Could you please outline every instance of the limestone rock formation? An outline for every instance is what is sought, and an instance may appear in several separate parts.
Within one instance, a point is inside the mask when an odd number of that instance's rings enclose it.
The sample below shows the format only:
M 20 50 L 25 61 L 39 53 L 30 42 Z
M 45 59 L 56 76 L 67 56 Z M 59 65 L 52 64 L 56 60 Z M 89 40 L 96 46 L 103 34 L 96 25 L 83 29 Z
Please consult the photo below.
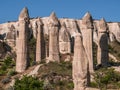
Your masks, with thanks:
M 36 50 L 36 62 L 41 62 L 41 60 L 45 58 L 45 52 L 44 47 L 45 49 L 44 43 L 43 30 L 43 24 L 40 18 L 38 18 L 37 25 L 37 37 Z
M 28 21 L 24 20 L 27 18 L 29 18 L 29 16 L 27 10 L 28 12 L 27 8 L 24 8 L 21 12 L 19 18 L 19 27 L 18 25 L 19 28 L 17 32 L 17 33 L 16 37 L 17 35 L 16 40 L 16 45 L 17 51 L 16 52 L 17 56 L 16 63 L 16 71 L 18 72 L 22 72 L 27 68 L 29 60 L 28 62 L 28 50 L 27 46 L 28 40 L 28 28 L 29 30 L 28 25 Z
M 25 6 L 25 9 L 24 7 L 19 16 L 19 21 L 23 20 L 28 21 L 29 19 L 29 15 L 28 10 Z
M 83 38 L 83 44 L 85 48 L 87 55 L 87 56 L 89 60 L 89 69 L 91 73 L 94 72 L 93 59 L 93 49 L 92 51 L 93 47 L 93 21 L 91 16 L 90 13 L 86 13 L 84 17 L 82 19 L 81 24 L 81 28 L 80 28 Z
M 106 66 L 108 62 L 108 58 L 109 60 L 108 55 L 108 34 L 107 33 L 108 27 L 105 20 L 103 19 L 102 18 L 99 22 L 98 33 L 98 47 L 97 56 L 97 60 L 98 66 L 100 64 L 104 66 Z
M 74 52 L 74 56 L 72 64 L 72 69 L 73 67 L 72 72 L 73 79 L 74 85 L 74 90 L 85 90 L 85 89 L 87 85 L 87 75 L 88 63 L 88 59 L 85 49 L 83 45 L 82 37 L 79 32 L 77 35 L 76 33 L 75 39 Z
M 60 61 L 59 50 L 59 39 L 58 41 L 59 33 L 59 22 L 54 12 L 50 15 L 48 24 L 49 30 L 49 58 L 47 62 L 54 61 L 59 62 Z
M 120 23 L 112 22 L 110 23 L 108 23 L 109 31 L 110 40 L 111 42 L 117 40 L 119 43 L 120 41 Z
M 61 26 L 61 28 L 59 32 L 59 45 L 60 53 L 64 54 L 71 53 L 71 49 L 70 36 L 67 30 L 66 29 L 65 23 L 62 23 Z

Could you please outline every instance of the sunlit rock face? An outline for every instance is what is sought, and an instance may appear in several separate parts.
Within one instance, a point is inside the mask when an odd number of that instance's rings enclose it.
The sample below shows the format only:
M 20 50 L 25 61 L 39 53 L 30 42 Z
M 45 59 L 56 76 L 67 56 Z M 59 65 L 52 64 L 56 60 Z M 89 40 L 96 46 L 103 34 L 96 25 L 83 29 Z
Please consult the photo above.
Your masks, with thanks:
M 119 43 L 120 41 L 120 23 L 116 23 L 115 22 L 111 23 L 108 23 L 109 31 L 110 41 L 115 41 L 115 38 Z
M 103 19 L 99 20 L 96 20 L 92 19 L 92 17 L 89 12 L 84 15 L 82 19 L 59 18 L 58 19 L 54 12 L 48 17 L 44 17 L 30 18 L 29 16 L 28 9 L 24 8 L 21 12 L 19 16 L 18 21 L 11 22 L 7 22 L 2 24 L 0 24 L 0 42 L 2 42 L 7 43 L 11 48 L 12 46 L 12 50 L 16 52 L 17 57 L 16 58 L 16 71 L 19 72 L 24 72 L 28 66 L 29 64 L 29 54 L 28 43 L 31 36 L 32 35 L 36 40 L 36 53 L 35 51 L 36 58 L 35 62 L 40 62 L 45 59 L 45 62 L 59 62 L 63 60 L 64 61 L 72 61 L 73 67 L 73 78 L 75 86 L 74 90 L 84 90 L 86 87 L 88 82 L 87 81 L 88 72 L 92 73 L 93 71 L 94 73 L 93 52 L 93 43 L 94 41 L 97 45 L 97 64 L 99 65 L 107 66 L 108 60 L 109 60 L 108 55 L 108 42 L 111 42 L 116 40 L 120 43 L 120 23 L 116 22 L 107 22 Z
M 97 46 L 98 44 L 97 53 L 97 64 L 100 65 L 107 66 L 108 60 L 109 60 L 108 55 L 108 26 L 105 20 L 102 18 L 100 21 L 96 22 L 97 30 Z
M 93 49 L 92 51 L 93 46 L 93 42 L 94 42 L 98 45 L 97 52 L 97 64 L 101 64 L 106 66 L 108 61 L 108 41 L 113 41 L 118 40 L 116 41 L 120 42 L 120 23 L 116 22 L 107 22 L 103 19 L 99 20 L 94 20 L 90 14 L 91 13 L 86 13 L 83 17 L 82 19 L 59 18 L 58 19 L 54 12 L 49 17 L 29 18 L 28 8 L 24 8 L 21 12 L 19 16 L 18 21 L 6 22 L 7 23 L 0 24 L 0 41 L 7 43 L 15 51 L 17 55 L 16 62 L 17 68 L 16 66 L 16 71 L 21 72 L 22 72 L 27 68 L 28 64 L 28 49 L 27 45 L 29 36 L 32 35 L 36 38 L 36 60 L 37 62 L 43 60 L 41 59 L 45 59 L 47 63 L 51 61 L 56 62 L 60 62 L 61 58 L 61 55 L 66 55 L 67 58 L 64 58 L 65 61 L 68 61 L 72 59 L 75 52 L 74 48 L 75 46 L 75 39 L 76 33 L 80 33 L 83 40 L 83 46 L 85 50 L 86 54 L 86 56 L 88 59 L 89 71 L 92 72 L 94 71 L 93 54 Z
M 37 24 L 36 27 L 37 31 L 35 32 L 37 32 L 36 39 L 37 40 L 36 43 L 36 62 L 41 62 L 43 58 L 44 60 L 45 56 L 45 48 L 44 41 L 43 28 L 43 24 L 40 18 L 39 17 L 36 23 Z
M 60 61 L 59 50 L 59 38 L 58 40 L 59 34 L 59 22 L 54 12 L 50 15 L 49 20 L 48 26 L 49 28 L 49 57 L 47 61 L 48 62 L 52 61 L 55 62 L 53 61 L 59 62 Z
M 26 14 L 28 14 L 27 10 L 28 12 L 27 8 L 24 8 L 21 12 L 19 17 L 18 26 L 18 30 L 16 32 L 17 36 L 16 34 L 16 50 L 17 48 L 16 52 L 17 56 L 16 61 L 16 70 L 17 72 L 21 72 L 25 71 L 28 65 L 28 61 L 29 63 L 28 58 L 28 46 L 27 48 L 28 44 L 27 46 L 28 40 L 28 32 L 29 28 L 28 27 L 28 23 L 29 23 L 27 19 L 29 19 L 29 15 Z
M 80 20 L 78 21 L 81 33 L 82 33 L 83 40 L 83 44 L 85 48 L 87 55 L 87 56 L 89 60 L 89 69 L 91 73 L 94 72 L 93 63 L 93 49 L 92 51 L 93 47 L 93 22 L 92 17 L 89 12 L 87 13 L 86 13 L 82 19 L 83 20 Z
M 64 54 L 71 53 L 71 49 L 70 36 L 67 30 L 65 23 L 62 23 L 61 28 L 59 32 L 59 45 L 60 53 Z
M 77 33 L 75 37 L 74 53 L 74 56 L 72 64 L 73 70 L 72 68 L 72 73 L 74 85 L 74 90 L 85 90 L 85 89 L 87 85 L 87 77 L 88 73 L 87 75 L 88 63 L 88 59 L 85 49 L 83 45 L 82 36 L 81 37 L 80 33 Z

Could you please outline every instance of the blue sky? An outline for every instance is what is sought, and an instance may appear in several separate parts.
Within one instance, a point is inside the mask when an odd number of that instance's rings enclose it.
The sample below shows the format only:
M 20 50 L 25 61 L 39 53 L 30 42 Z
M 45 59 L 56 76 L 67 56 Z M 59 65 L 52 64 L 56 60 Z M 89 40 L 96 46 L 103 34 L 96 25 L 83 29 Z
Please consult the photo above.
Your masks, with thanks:
M 75 18 L 79 19 L 83 17 L 86 12 L 89 11 L 95 20 L 96 19 L 101 19 L 103 16 L 106 20 L 107 21 L 120 22 L 120 0 L 1 0 L 0 3 L 0 23 L 3 23 L 9 21 L 16 21 L 18 18 L 20 12 L 25 6 L 28 7 L 29 11 L 30 17 L 40 17 L 49 16 L 52 11 L 54 11 L 59 18 L 65 17 L 70 18 Z

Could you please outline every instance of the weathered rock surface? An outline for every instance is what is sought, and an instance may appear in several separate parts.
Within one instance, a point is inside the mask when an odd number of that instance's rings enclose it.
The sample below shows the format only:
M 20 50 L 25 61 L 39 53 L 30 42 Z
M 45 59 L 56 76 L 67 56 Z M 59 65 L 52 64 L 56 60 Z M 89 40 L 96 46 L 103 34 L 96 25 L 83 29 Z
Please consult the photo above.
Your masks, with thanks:
M 59 32 L 59 45 L 60 53 L 64 54 L 71 53 L 71 45 L 70 36 L 66 28 L 66 27 L 65 23 L 62 23 L 61 28 Z
M 18 72 L 22 72 L 27 68 L 28 64 L 29 60 L 28 62 L 28 56 L 29 58 L 28 54 L 28 50 L 27 46 L 28 40 L 28 29 L 29 31 L 28 25 L 28 21 L 24 20 L 28 18 L 29 18 L 27 14 L 29 13 L 25 11 L 27 11 L 27 8 L 24 8 L 20 14 L 19 19 L 19 24 L 18 22 L 19 26 L 17 27 L 19 27 L 17 32 L 16 45 L 17 51 L 16 52 L 17 56 L 16 63 L 16 71 Z
M 74 56 L 72 64 L 73 71 L 72 72 L 73 79 L 74 85 L 74 90 L 85 90 L 87 85 L 87 73 L 88 69 L 87 71 L 88 67 L 88 59 L 85 49 L 83 45 L 82 37 L 81 37 L 80 33 L 77 33 L 75 37 L 75 41 L 74 52 Z
M 43 29 L 43 22 L 42 24 L 40 17 L 37 22 L 37 35 L 36 39 L 37 37 L 36 50 L 36 62 L 41 62 L 41 60 L 45 58 L 45 52 L 44 47 L 45 49 L 44 42 Z
M 108 33 L 107 35 L 108 31 L 107 32 L 108 28 L 106 21 L 103 19 L 101 19 L 98 24 L 98 44 L 97 57 L 97 62 L 99 66 L 100 64 L 104 66 L 106 66 L 108 62 L 109 57 L 108 56 Z
M 59 22 L 54 12 L 50 15 L 49 20 L 49 25 L 48 23 L 49 31 L 49 57 L 47 62 L 54 61 L 59 62 L 60 61 L 59 50 L 59 41 L 58 36 L 59 38 L 59 30 L 58 32 L 59 28 Z
M 87 54 L 87 56 L 89 60 L 89 69 L 91 73 L 94 72 L 93 63 L 93 49 L 92 51 L 93 47 L 93 21 L 91 16 L 90 13 L 86 13 L 84 17 L 83 16 L 82 21 L 78 21 L 78 22 L 80 26 L 79 25 L 83 38 L 83 44 L 85 48 L 85 50 Z

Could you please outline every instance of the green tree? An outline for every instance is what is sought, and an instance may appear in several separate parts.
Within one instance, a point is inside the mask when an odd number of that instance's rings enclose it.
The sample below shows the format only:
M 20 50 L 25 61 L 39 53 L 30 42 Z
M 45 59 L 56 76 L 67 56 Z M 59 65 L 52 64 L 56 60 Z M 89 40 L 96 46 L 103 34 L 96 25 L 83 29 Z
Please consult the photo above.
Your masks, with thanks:
M 43 82 L 38 80 L 38 78 L 30 76 L 26 77 L 28 76 L 24 76 L 21 80 L 17 79 L 16 79 L 14 87 L 15 90 L 43 90 Z

